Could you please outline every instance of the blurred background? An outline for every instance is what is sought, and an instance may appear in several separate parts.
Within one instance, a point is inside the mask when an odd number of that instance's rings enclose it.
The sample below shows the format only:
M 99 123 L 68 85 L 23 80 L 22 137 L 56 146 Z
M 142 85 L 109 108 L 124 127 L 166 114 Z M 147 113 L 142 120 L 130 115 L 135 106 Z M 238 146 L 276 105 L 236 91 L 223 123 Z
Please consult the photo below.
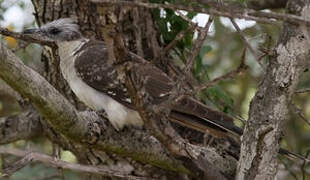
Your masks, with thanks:
M 196 61 L 194 72 L 195 77 L 201 82 L 205 82 L 213 79 L 237 68 L 240 63 L 245 45 L 239 35 L 235 30 L 229 19 L 216 17 L 211 27 L 211 31 Z M 242 120 L 246 120 L 248 116 L 249 105 L 251 100 L 255 93 L 262 76 L 262 69 L 256 61 L 249 51 L 246 52 L 246 63 L 249 67 L 247 71 L 231 79 L 220 82 L 216 85 L 203 91 L 197 96 L 207 104 L 230 115 L 236 119 L 235 123 L 239 126 L 243 126 Z M 285 130 L 282 145 L 289 150 L 305 156 L 309 155 L 310 149 L 310 125 L 305 121 L 310 119 L 310 98 L 309 93 L 299 93 L 294 96 L 289 120 Z M 30 0 L 0 0 L 0 26 L 20 33 L 23 29 L 36 26 L 35 19 L 33 14 L 34 10 Z M 258 49 L 269 49 L 275 46 L 281 29 L 275 26 L 258 24 L 252 21 L 236 20 L 241 29 L 244 31 L 250 44 L 258 51 Z M 43 64 L 40 58 L 42 47 L 36 44 L 28 44 L 10 37 L 0 35 L 0 39 L 29 66 L 39 72 L 43 72 Z M 158 21 L 158 26 L 162 34 L 162 41 L 166 43 L 172 41 L 180 30 L 185 29 L 184 24 L 185 22 L 171 10 L 154 10 L 154 16 Z M 278 179 L 284 180 L 310 178 L 309 173 L 309 166 L 303 166 L 303 162 L 289 159 L 279 156 L 280 163 Z M 58 169 L 48 167 L 41 163 L 33 163 L 13 174 L 12 179 L 30 179 L 50 176 L 50 179 L 56 178 L 55 174 L 59 173 Z M 20 113 L 21 110 L 14 97 L 6 93 L 11 90 L 0 78 L 0 118 Z M 51 142 L 44 138 L 39 137 L 25 141 L 20 141 L 2 146 L 33 150 L 47 154 L 51 154 L 53 150 Z M 196 33 L 188 33 L 172 52 L 171 56 L 178 57 L 176 61 L 181 61 L 185 60 L 190 52 L 193 42 L 197 35 Z M 190 18 L 201 26 L 205 25 L 209 16 L 202 14 L 192 14 L 185 12 L 181 12 Z M 309 72 L 305 72 L 299 85 L 298 89 L 310 87 L 310 76 Z M 61 151 L 61 158 L 66 161 L 72 162 L 76 162 L 74 155 L 68 151 Z M 66 179 L 78 179 L 79 173 L 68 171 L 61 171 L 62 176 Z M 265 67 L 269 60 L 268 57 L 263 57 L 262 61 Z

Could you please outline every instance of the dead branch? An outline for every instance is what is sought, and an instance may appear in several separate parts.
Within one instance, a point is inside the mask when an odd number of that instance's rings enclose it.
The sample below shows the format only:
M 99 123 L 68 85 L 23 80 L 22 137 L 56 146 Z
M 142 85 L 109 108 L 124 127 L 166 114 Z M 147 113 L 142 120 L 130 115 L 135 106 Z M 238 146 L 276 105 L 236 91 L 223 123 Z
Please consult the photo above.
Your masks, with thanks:
M 241 59 L 241 62 L 237 69 L 234 70 L 229 72 L 228 73 L 216 78 L 201 85 L 197 87 L 195 87 L 195 91 L 194 92 L 196 93 L 203 90 L 204 89 L 209 87 L 212 86 L 216 85 L 217 82 L 228 79 L 235 77 L 238 74 L 242 72 L 247 69 L 247 67 L 245 63 L 245 59 L 246 49 L 244 49 Z
M 182 18 L 184 20 L 191 26 L 194 26 L 199 30 L 203 29 L 202 28 L 198 26 L 198 24 L 194 22 L 180 11 L 176 11 L 176 14 Z
M 116 0 L 91 0 L 91 2 L 101 5 L 112 4 L 112 5 L 131 6 L 135 7 L 138 6 L 148 8 L 164 8 L 171 9 L 175 11 L 179 10 L 183 10 L 191 12 L 195 12 L 208 14 L 216 16 L 222 16 L 230 18 L 236 18 L 257 21 L 255 22 L 279 25 L 277 21 L 285 21 L 296 25 L 301 24 L 305 24 L 306 26 L 310 26 L 310 22 L 299 16 L 289 14 L 285 14 L 270 12 L 255 11 L 255 10 L 243 8 L 239 8 L 237 9 L 230 6 L 218 4 L 215 8 L 204 8 L 196 6 L 192 6 L 188 5 L 186 6 L 179 4 L 164 4 L 148 3 L 128 1 Z M 214 4 L 206 2 L 204 4 L 214 7 Z
M 248 7 L 256 10 L 269 9 L 285 8 L 286 4 L 287 4 L 287 0 L 251 0 L 247 1 L 247 3 Z
M 42 133 L 42 129 L 39 118 L 40 118 L 40 114 L 34 109 L 32 108 L 18 115 L 15 115 L 7 117 L 0 118 L 0 144 L 5 144 L 13 142 L 19 140 L 24 139 L 28 139 L 36 136 Z
M 256 52 L 248 41 L 244 34 L 238 25 L 233 18 L 230 18 L 230 20 L 237 31 L 240 35 L 243 41 L 246 45 L 247 47 L 250 51 L 254 57 L 257 62 L 261 67 L 262 68 L 264 67 L 259 58 Z
M 21 159 L 13 163 L 10 163 L 8 167 L 6 167 L 3 169 L 3 173 L 2 177 L 10 177 L 14 173 L 19 170 L 26 166 L 30 163 L 32 162 L 33 158 L 34 157 L 30 156 L 30 152 L 29 154 L 25 154 L 25 156 Z M 10 149 L 6 149 L 5 148 L 6 152 L 11 151 L 11 148 Z M 13 149 L 12 149 L 13 152 L 15 150 Z M 1 148 L 0 146 L 0 150 L 1 152 Z M 2 148 L 4 148 L 3 146 Z
M 194 25 L 190 25 L 185 31 L 180 31 L 172 41 L 164 48 L 159 57 L 162 57 L 168 53 L 170 49 L 171 50 L 174 46 L 175 48 L 175 46 L 179 40 L 181 40 L 186 34 L 187 33 L 193 31 L 197 26 L 195 23 Z
M 257 10 L 270 9 L 285 8 L 287 1 L 288 0 L 250 0 L 246 1 L 246 4 L 234 1 L 225 1 L 225 3 L 229 6 L 241 7 L 246 8 Z M 222 2 L 220 2 L 217 0 L 195 0 L 203 4 L 207 4 L 213 7 L 213 6 L 217 6 Z
M 307 119 L 304 114 L 301 108 L 299 108 L 296 104 L 292 103 L 291 102 L 291 106 L 293 110 L 293 113 L 297 114 L 303 121 L 309 125 L 310 125 L 310 120 Z
M 302 170 L 302 178 L 303 176 L 302 180 L 306 180 L 306 174 L 310 174 L 306 172 L 306 165 L 307 165 L 306 161 L 304 161 L 301 168 Z M 309 149 L 306 153 L 305 157 L 308 158 L 310 153 L 310 151 Z
M 98 174 L 106 176 L 130 179 L 138 180 L 143 179 L 150 179 L 150 178 L 134 176 L 127 174 L 131 172 L 124 172 L 108 166 L 104 166 L 102 165 L 99 167 L 72 163 L 68 162 L 49 156 L 45 154 L 34 152 L 11 148 L 1 147 L 0 148 L 0 154 L 6 154 L 13 155 L 18 157 L 22 157 L 22 159 L 14 163 L 4 170 L 4 175 L 7 176 L 11 176 L 13 173 L 27 165 L 33 161 L 37 161 L 53 167 L 72 170 L 74 171 L 91 173 Z
M 214 18 L 213 16 L 210 16 L 208 21 L 205 27 L 204 28 L 200 30 L 198 37 L 195 42 L 194 45 L 193 49 L 190 51 L 192 52 L 186 63 L 185 69 L 184 71 L 184 75 L 191 73 L 191 70 L 197 56 L 200 51 L 201 48 L 207 37 L 209 29 Z
M 296 93 L 309 93 L 310 92 L 310 88 L 302 88 L 304 89 L 299 89 L 294 92 Z
M 1 28 L 0 26 L 0 34 L 7 36 L 13 37 L 17 39 L 23 40 L 29 42 L 36 43 L 49 46 L 50 47 L 56 48 L 57 47 L 55 43 L 52 41 L 44 37 L 30 35 L 26 35 L 24 34 L 11 31 L 6 28 Z

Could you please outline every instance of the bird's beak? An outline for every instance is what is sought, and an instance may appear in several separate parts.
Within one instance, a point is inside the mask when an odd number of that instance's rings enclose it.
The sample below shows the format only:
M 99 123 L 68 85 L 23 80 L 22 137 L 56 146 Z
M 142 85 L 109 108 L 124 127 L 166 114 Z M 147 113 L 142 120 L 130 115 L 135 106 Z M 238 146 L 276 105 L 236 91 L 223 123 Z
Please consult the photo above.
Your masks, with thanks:
M 29 29 L 25 29 L 23 32 L 23 34 L 32 34 L 40 32 L 40 29 L 36 28 L 33 28 Z
M 43 30 L 39 28 L 33 28 L 29 29 L 25 29 L 22 33 L 24 35 L 29 36 L 35 41 L 32 41 L 40 44 L 46 44 L 50 46 L 54 46 L 55 45 L 54 43 L 55 41 L 47 36 L 45 34 Z M 51 44 L 52 43 L 54 44 Z

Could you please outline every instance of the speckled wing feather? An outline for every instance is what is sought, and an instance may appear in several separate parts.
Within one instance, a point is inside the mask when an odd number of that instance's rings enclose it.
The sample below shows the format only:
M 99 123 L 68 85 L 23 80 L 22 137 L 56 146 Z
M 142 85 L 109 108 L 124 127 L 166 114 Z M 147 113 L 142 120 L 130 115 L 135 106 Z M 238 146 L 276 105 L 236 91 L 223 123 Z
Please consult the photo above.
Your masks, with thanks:
M 75 61 L 75 66 L 78 74 L 82 79 L 86 83 L 93 88 L 106 94 L 127 107 L 135 110 L 135 106 L 131 102 L 124 84 L 119 80 L 117 72 L 113 66 L 108 63 L 108 52 L 103 41 L 93 41 L 91 40 L 86 43 L 75 53 L 77 57 Z M 222 136 L 228 131 L 239 135 L 241 130 L 234 125 L 231 118 L 220 112 L 214 110 L 189 97 L 183 99 L 172 109 L 171 116 L 172 121 L 187 127 L 195 129 L 202 132 L 208 131 L 213 134 L 218 136 Z M 169 95 L 169 93 L 173 87 L 174 83 L 166 74 L 156 67 L 148 62 L 142 62 L 138 63 L 134 63 L 133 68 L 134 73 L 131 75 L 135 82 L 144 81 L 140 83 L 145 85 L 137 88 L 144 88 L 148 95 L 150 102 L 157 104 L 163 102 Z
M 174 85 L 173 81 L 163 72 L 155 66 L 147 61 L 143 61 L 143 62 L 134 63 L 133 62 L 131 70 L 132 68 L 131 77 L 132 81 L 136 83 L 135 86 L 137 88 L 145 88 L 139 91 L 145 91 L 148 96 L 146 97 L 148 101 L 152 103 L 153 104 L 158 104 L 166 100 L 169 96 L 170 92 L 172 89 Z
M 117 72 L 113 66 L 108 63 L 108 52 L 105 43 L 102 41 L 90 40 L 84 44 L 75 54 L 77 57 L 75 61 L 75 66 L 78 76 L 87 84 L 97 90 L 103 92 L 111 97 L 117 101 L 120 102 L 126 106 L 130 105 L 129 97 L 126 89 L 120 81 L 118 77 Z
M 232 118 L 221 112 L 216 111 L 196 100 L 190 97 L 185 97 L 179 101 L 172 109 L 170 116 L 171 121 L 175 122 L 182 125 L 190 128 L 195 129 L 201 132 L 209 132 L 214 135 L 219 136 L 227 136 L 228 134 L 238 136 L 242 135 L 242 129 L 234 125 Z M 148 62 L 142 61 L 139 63 L 134 63 L 133 68 L 132 77 L 134 82 L 137 82 L 136 86 L 144 88 L 149 96 L 149 101 L 153 104 L 157 104 L 162 102 L 168 98 L 171 91 L 175 84 L 167 75 L 155 66 Z

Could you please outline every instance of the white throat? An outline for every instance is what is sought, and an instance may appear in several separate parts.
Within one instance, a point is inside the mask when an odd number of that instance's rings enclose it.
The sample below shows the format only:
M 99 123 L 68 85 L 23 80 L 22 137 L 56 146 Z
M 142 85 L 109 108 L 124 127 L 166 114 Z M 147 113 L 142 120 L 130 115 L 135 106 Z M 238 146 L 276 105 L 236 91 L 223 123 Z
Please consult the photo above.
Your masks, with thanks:
M 129 109 L 102 92 L 98 91 L 87 84 L 78 76 L 75 66 L 75 59 L 82 53 L 86 53 L 83 51 L 87 51 L 87 49 L 82 51 L 80 49 L 83 45 L 89 41 L 88 39 L 82 39 L 74 41 L 57 43 L 59 47 L 60 64 L 60 68 L 63 76 L 66 80 L 72 90 L 79 99 L 89 107 L 94 110 L 105 110 L 112 125 L 117 129 L 122 129 L 126 125 L 130 125 L 140 126 L 144 123 L 137 112 Z
M 57 42 L 58 47 L 58 51 L 60 58 L 61 56 L 61 61 L 63 60 L 67 60 L 67 58 L 73 57 L 75 52 L 81 48 L 83 44 L 84 44 L 90 40 L 88 39 L 82 38 L 84 39 L 80 39 L 73 41 L 65 41 Z

